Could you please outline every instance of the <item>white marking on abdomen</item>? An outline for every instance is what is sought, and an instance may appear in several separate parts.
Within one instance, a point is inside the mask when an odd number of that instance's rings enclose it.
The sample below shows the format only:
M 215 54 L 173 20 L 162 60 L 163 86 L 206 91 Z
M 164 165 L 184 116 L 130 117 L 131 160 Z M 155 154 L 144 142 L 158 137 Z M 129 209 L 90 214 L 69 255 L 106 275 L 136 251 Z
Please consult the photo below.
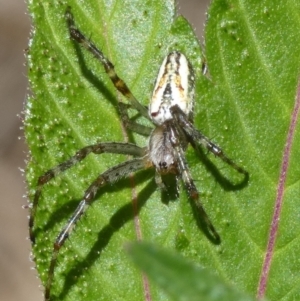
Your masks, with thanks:
M 186 57 L 181 53 L 174 51 L 169 54 L 164 60 L 160 68 L 149 107 L 149 115 L 155 124 L 160 125 L 166 121 L 172 119 L 172 116 L 170 111 L 170 107 L 178 105 L 184 113 L 188 115 L 193 110 L 194 92 L 194 73 L 192 68 Z

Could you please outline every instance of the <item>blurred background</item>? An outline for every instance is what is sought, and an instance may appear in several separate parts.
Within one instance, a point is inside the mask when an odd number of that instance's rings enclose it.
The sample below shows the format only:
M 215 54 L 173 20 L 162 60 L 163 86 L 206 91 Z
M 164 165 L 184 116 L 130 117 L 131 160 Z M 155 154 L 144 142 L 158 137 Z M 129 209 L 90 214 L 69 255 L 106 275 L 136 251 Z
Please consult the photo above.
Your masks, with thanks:
M 25 160 L 27 151 L 22 130 L 22 112 L 27 92 L 28 85 L 26 75 L 24 50 L 27 48 L 30 30 L 30 18 L 27 12 L 25 0 L 0 0 L 0 189 L 1 195 L 0 208 L 0 301 L 43 301 L 43 296 L 39 281 L 36 276 L 36 272 L 33 268 L 34 264 L 30 261 L 30 244 L 28 238 L 28 211 L 21 208 L 26 204 L 24 179 L 20 170 L 25 168 Z M 210 0 L 178 0 L 178 7 L 179 13 L 185 16 L 194 27 L 200 40 L 203 41 L 203 25 L 205 21 L 205 13 Z

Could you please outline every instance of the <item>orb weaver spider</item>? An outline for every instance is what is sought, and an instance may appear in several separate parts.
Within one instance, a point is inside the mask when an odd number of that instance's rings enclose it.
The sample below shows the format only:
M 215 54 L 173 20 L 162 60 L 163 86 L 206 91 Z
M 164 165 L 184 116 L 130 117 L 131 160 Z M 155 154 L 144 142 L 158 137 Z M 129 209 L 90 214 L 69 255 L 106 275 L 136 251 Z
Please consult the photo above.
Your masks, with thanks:
M 140 134 L 149 136 L 149 141 L 147 147 L 140 147 L 132 143 L 112 142 L 105 142 L 87 146 L 77 151 L 72 157 L 49 170 L 39 177 L 31 208 L 29 224 L 31 242 L 35 244 L 34 221 L 43 186 L 58 175 L 85 159 L 90 153 L 99 154 L 106 153 L 130 155 L 134 158 L 117 165 L 100 174 L 87 189 L 75 211 L 55 240 L 45 288 L 45 300 L 50 300 L 51 288 L 59 251 L 73 230 L 76 224 L 91 204 L 100 188 L 117 181 L 121 178 L 142 169 L 155 169 L 155 181 L 159 188 L 166 189 L 162 176 L 168 174 L 173 174 L 176 178 L 181 178 L 188 195 L 195 204 L 207 228 L 216 240 L 221 240 L 219 236 L 200 202 L 199 193 L 195 185 L 185 157 L 185 152 L 189 143 L 196 149 L 201 145 L 239 172 L 247 177 L 248 173 L 226 156 L 220 148 L 193 126 L 193 118 L 195 79 L 193 68 L 184 54 L 177 51 L 172 51 L 165 57 L 159 70 L 152 96 L 148 109 L 138 102 L 126 84 L 115 72 L 114 66 L 96 46 L 76 27 L 70 7 L 68 7 L 65 14 L 71 39 L 81 45 L 93 55 L 103 66 L 108 76 L 117 90 L 128 100 L 127 104 L 119 103 L 121 117 L 126 128 Z M 136 110 L 141 116 L 148 119 L 154 125 L 154 129 L 150 128 L 130 119 L 128 113 L 128 109 Z

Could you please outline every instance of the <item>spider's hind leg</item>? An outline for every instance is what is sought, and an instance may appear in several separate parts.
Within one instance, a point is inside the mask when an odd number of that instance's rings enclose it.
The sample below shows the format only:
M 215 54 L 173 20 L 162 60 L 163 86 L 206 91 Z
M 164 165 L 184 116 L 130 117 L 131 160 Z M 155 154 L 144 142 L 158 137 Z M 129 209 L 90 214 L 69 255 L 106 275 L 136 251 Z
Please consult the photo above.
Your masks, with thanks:
M 107 74 L 110 78 L 116 89 L 123 94 L 126 98 L 139 113 L 146 118 L 149 119 L 148 112 L 147 108 L 142 105 L 138 101 L 134 96 L 126 84 L 117 74 L 114 68 L 114 66 L 103 53 L 103 52 L 98 49 L 93 42 L 92 42 L 87 38 L 84 35 L 75 25 L 73 14 L 71 12 L 71 8 L 68 6 L 65 14 L 70 35 L 72 39 L 80 44 L 85 48 L 91 53 L 92 53 L 97 60 L 102 64 Z
M 120 102 L 119 103 L 119 109 L 121 117 L 125 127 L 126 128 L 130 130 L 143 136 L 149 136 L 153 130 L 153 129 L 147 126 L 145 126 L 131 119 L 130 118 L 128 112 L 129 109 L 133 107 L 129 104 L 127 104 Z

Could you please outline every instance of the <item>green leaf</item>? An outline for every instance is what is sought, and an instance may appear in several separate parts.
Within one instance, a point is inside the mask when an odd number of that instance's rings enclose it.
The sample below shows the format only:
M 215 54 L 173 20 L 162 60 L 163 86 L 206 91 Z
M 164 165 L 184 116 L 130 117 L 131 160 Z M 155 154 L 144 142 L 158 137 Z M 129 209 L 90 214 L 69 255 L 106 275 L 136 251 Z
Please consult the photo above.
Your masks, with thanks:
M 198 42 L 185 19 L 175 17 L 175 5 L 173 1 L 87 1 L 83 3 L 75 1 L 32 1 L 29 8 L 33 18 L 34 30 L 28 56 L 29 76 L 33 95 L 29 98 L 26 109 L 26 135 L 31 155 L 27 170 L 27 177 L 31 198 L 33 198 L 38 179 L 44 172 L 67 159 L 82 147 L 102 141 L 128 141 L 119 114 L 117 104 L 125 99 L 114 88 L 102 66 L 91 54 L 70 40 L 64 13 L 67 7 L 71 6 L 77 26 L 102 50 L 113 63 L 119 76 L 124 79 L 136 97 L 145 105 L 149 102 L 158 69 L 165 55 L 175 49 L 183 51 L 191 58 L 197 72 L 201 72 L 201 54 Z M 161 196 L 153 180 L 154 171 L 138 173 L 134 179 L 121 181 L 102 190 L 59 253 L 50 300 L 74 299 L 79 300 L 140 300 L 144 295 L 141 275 L 129 265 L 122 250 L 124 242 L 136 239 L 140 230 L 144 238 L 168 245 L 174 245 L 174 238 L 178 230 L 177 221 L 180 214 L 180 202 L 167 206 L 160 201 Z M 76 208 L 85 190 L 99 173 L 129 158 L 105 154 L 100 156 L 91 155 L 85 160 L 54 179 L 43 188 L 35 220 L 34 231 L 36 243 L 33 249 L 37 269 L 42 282 L 46 283 L 50 260 L 55 239 Z M 146 146 L 146 138 L 138 136 L 129 139 Z M 163 297 L 154 287 L 151 295 L 157 300 Z M 134 217 L 140 209 L 139 217 Z
M 298 221 L 299 173 L 299 122 L 295 121 L 295 130 L 290 140 L 289 164 L 284 173 L 281 168 L 295 102 L 295 98 L 300 66 L 299 3 L 295 1 L 254 1 L 214 0 L 209 9 L 205 37 L 205 55 L 209 72 L 206 77 L 201 75 L 203 55 L 199 43 L 189 25 L 183 17 L 176 18 L 174 2 L 158 0 L 96 1 L 44 1 L 32 0 L 29 5 L 34 25 L 28 56 L 29 77 L 32 93 L 26 105 L 26 136 L 31 156 L 27 169 L 27 179 L 31 200 L 36 188 L 38 177 L 50 168 L 64 161 L 84 146 L 102 141 L 131 141 L 143 146 L 147 143 L 146 138 L 126 133 L 119 116 L 117 105 L 119 101 L 126 101 L 114 88 L 100 63 L 70 40 L 64 14 L 67 6 L 71 5 L 77 26 L 103 51 L 116 67 L 117 72 L 144 106 L 148 104 L 159 67 L 165 55 L 175 49 L 184 52 L 196 70 L 197 86 L 195 113 L 195 125 L 220 146 L 226 154 L 250 173 L 250 180 L 246 183 L 241 176 L 217 158 L 205 153 L 197 155 L 190 147 L 187 151 L 187 158 L 204 207 L 222 239 L 219 246 L 209 240 L 194 214 L 184 190 L 178 200 L 169 200 L 165 204 L 153 181 L 154 172 L 145 171 L 102 190 L 59 253 L 50 300 L 141 300 L 145 298 L 145 280 L 128 262 L 122 248 L 125 242 L 140 238 L 176 250 L 191 260 L 217 273 L 220 278 L 253 296 L 259 291 L 271 300 L 299 300 L 299 262 L 298 258 L 300 225 Z M 93 155 L 54 179 L 44 187 L 37 212 L 34 230 L 36 241 L 33 251 L 38 272 L 43 283 L 46 281 L 54 240 L 76 208 L 85 190 L 98 174 L 129 158 L 108 154 L 97 156 Z M 279 182 L 287 174 L 283 189 L 282 208 L 275 220 L 280 220 L 278 231 L 272 232 L 276 238 L 275 249 L 267 248 Z M 271 251 L 270 272 L 266 273 L 266 287 L 261 280 L 267 250 Z M 150 285 L 151 300 L 167 300 L 165 296 L 156 286 Z
M 234 287 L 225 283 L 222 279 L 215 275 L 209 270 L 196 266 L 172 251 L 164 250 L 147 243 L 134 243 L 127 247 L 129 255 L 138 267 L 147 274 L 150 280 L 161 287 L 174 301 L 195 301 L 199 300 L 206 301 L 254 301 L 255 299 L 237 291 Z
M 233 157 L 242 159 L 246 168 L 250 174 L 250 181 L 245 189 L 230 192 L 227 200 L 218 202 L 219 217 L 214 218 L 224 223 L 217 228 L 222 230 L 222 252 L 216 261 L 222 266 L 220 274 L 231 280 L 240 288 L 250 293 L 265 289 L 261 280 L 262 273 L 266 274 L 266 296 L 271 300 L 296 300 L 300 299 L 299 276 L 300 263 L 296 256 L 299 252 L 298 196 L 300 195 L 300 171 L 299 160 L 300 126 L 296 119 L 295 127 L 290 143 L 290 160 L 286 170 L 282 169 L 283 156 L 291 129 L 290 126 L 295 106 L 300 67 L 300 52 L 299 11 L 300 5 L 298 1 L 220 1 L 212 2 L 208 13 L 209 17 L 206 29 L 206 53 L 213 87 L 210 91 L 211 97 L 208 101 L 216 103 L 215 110 L 206 111 L 208 123 L 214 128 L 209 136 L 220 135 L 226 137 L 226 141 L 218 140 L 226 151 L 228 142 L 234 148 Z M 280 192 L 279 185 L 285 174 L 287 178 L 283 186 L 283 198 L 280 203 L 279 196 Z M 267 250 L 271 260 L 270 273 L 264 265 Z M 274 236 L 277 238 L 273 250 L 268 244 Z M 278 230 L 269 227 L 279 221 Z M 277 210 L 278 216 L 274 217 L 275 205 L 278 210 L 281 204 L 281 211 Z M 214 191 L 214 199 L 218 198 Z M 226 133 L 230 131 L 230 138 Z

